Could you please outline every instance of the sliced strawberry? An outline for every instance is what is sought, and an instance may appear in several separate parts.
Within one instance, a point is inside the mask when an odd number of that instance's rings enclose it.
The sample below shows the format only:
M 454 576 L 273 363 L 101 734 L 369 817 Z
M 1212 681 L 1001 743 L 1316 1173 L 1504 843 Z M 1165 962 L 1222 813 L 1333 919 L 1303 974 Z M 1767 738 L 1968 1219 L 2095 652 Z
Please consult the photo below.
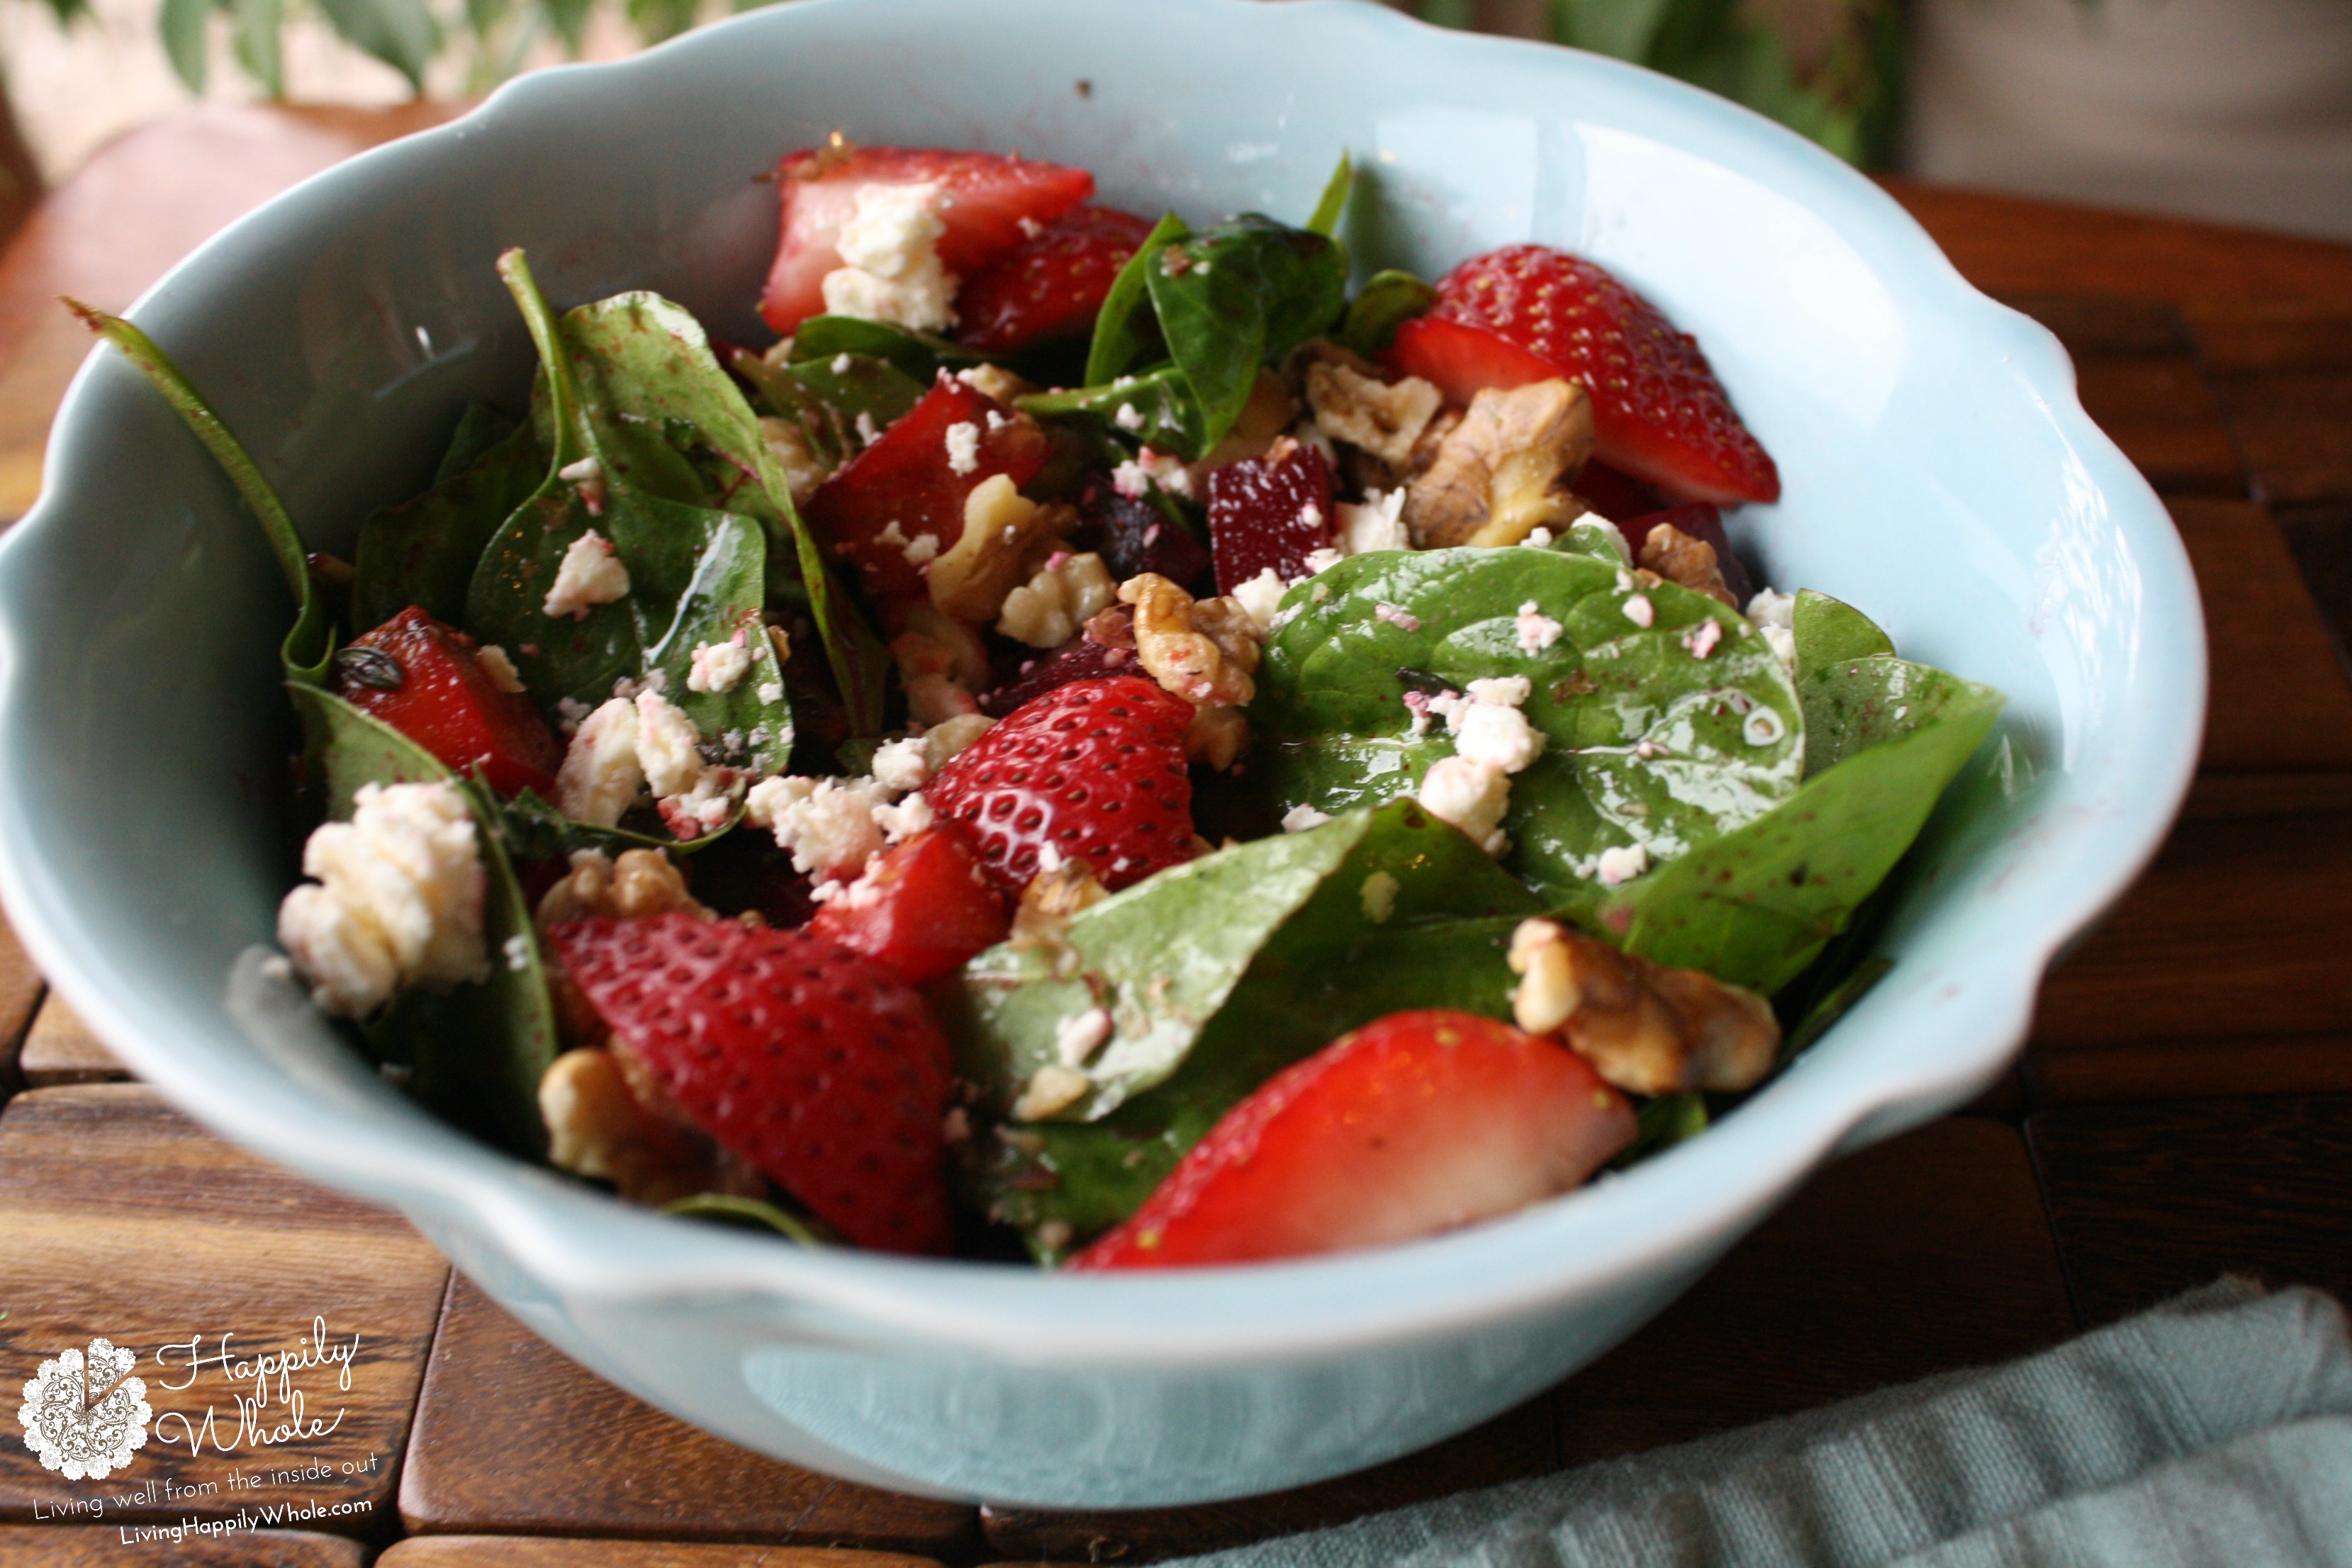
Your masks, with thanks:
M 937 250 L 948 271 L 966 278 L 1022 245 L 1039 225 L 1050 223 L 1093 195 L 1094 178 L 1085 170 L 985 153 L 843 145 L 789 153 L 780 163 L 781 227 L 779 249 L 761 302 L 761 314 L 778 333 L 790 333 L 804 318 L 824 312 L 823 278 L 844 264 L 835 244 L 842 226 L 855 213 L 859 194 L 870 187 L 932 184 L 941 187 L 944 200 L 938 212 L 945 228 Z
M 1194 709 L 1146 679 L 1126 677 L 1076 681 L 1058 687 L 1016 710 L 950 763 L 922 792 L 937 814 L 963 825 L 980 843 L 985 868 L 999 889 L 1014 899 L 1039 870 L 1047 848 L 1062 859 L 1085 858 L 1105 888 L 1116 890 L 1192 857 L 1191 787 L 1183 746 Z
M 1017 489 L 1033 481 L 1052 455 L 1051 442 L 1040 426 L 1026 416 L 1016 416 L 977 389 L 943 374 L 923 398 L 815 490 L 804 510 L 805 517 L 835 554 L 855 563 L 869 589 L 879 595 L 921 592 L 921 563 L 952 548 L 961 535 L 966 499 L 982 481 L 999 473 L 1009 475 Z M 969 468 L 958 472 L 958 447 L 951 440 L 971 439 Z
M 943 1122 L 952 1089 L 950 1047 L 919 993 L 885 965 L 814 934 L 671 914 L 646 920 L 590 919 L 557 924 L 546 933 L 564 968 L 628 1051 L 708 1133 L 776 1182 L 854 1244 L 892 1251 L 937 1254 L 948 1250 L 950 1221 L 943 1163 Z
M 1593 400 L 1599 456 L 1678 500 L 1732 503 L 1777 500 L 1780 486 L 1774 463 L 1741 422 L 1694 338 L 1680 332 L 1650 303 L 1597 264 L 1548 247 L 1517 244 L 1465 261 L 1441 280 L 1433 310 L 1402 326 L 1385 358 L 1393 368 L 1431 380 L 1458 403 L 1486 386 L 1507 387 L 1559 375 L 1582 383 Z
M 1731 550 L 1719 510 L 1708 502 L 1657 510 L 1623 521 L 1619 525 L 1637 563 L 1641 559 L 1643 547 L 1652 530 L 1662 524 L 1673 526 L 1685 534 L 1710 544 L 1727 587 L 1744 606 L 1756 590 L 1746 566 Z
M 984 350 L 1001 353 L 1089 330 L 1118 271 L 1150 234 L 1152 221 L 1114 209 L 1081 206 L 1066 213 L 1019 247 L 966 279 L 957 299 L 961 342 Z
M 1285 584 L 1312 574 L 1307 556 L 1332 544 L 1335 532 L 1332 472 L 1319 448 L 1281 437 L 1264 458 L 1234 461 L 1212 469 L 1207 478 L 1207 517 L 1218 592 L 1226 594 L 1271 567 Z
M 1104 1269 L 1240 1263 L 1390 1244 L 1492 1218 L 1577 1186 L 1634 1139 L 1635 1119 L 1627 1100 L 1566 1047 L 1473 1014 L 1431 1010 L 1391 1015 L 1349 1034 L 1267 1081 L 1219 1121 L 1129 1218 L 1071 1260 L 1072 1268 Z
M 1003 900 L 988 879 L 968 834 L 950 821 L 920 833 L 877 857 L 864 876 L 821 906 L 808 926 L 809 931 L 883 963 L 908 981 L 919 983 L 950 972 L 1006 936 L 1011 922 Z
M 1100 551 L 1114 577 L 1120 582 L 1147 572 L 1155 573 L 1192 591 L 1206 595 L 1213 565 L 1209 551 L 1191 531 L 1172 521 L 1149 500 L 1119 494 L 1106 476 L 1091 480 L 1080 493 L 1077 505 L 1087 528 L 1099 531 Z
M 511 796 L 528 786 L 550 800 L 554 795 L 553 774 L 562 763 L 562 750 L 527 694 L 503 689 L 484 664 L 476 640 L 413 606 L 354 640 L 335 661 L 334 694 L 400 731 L 459 773 L 480 766 L 485 780 L 499 794 Z

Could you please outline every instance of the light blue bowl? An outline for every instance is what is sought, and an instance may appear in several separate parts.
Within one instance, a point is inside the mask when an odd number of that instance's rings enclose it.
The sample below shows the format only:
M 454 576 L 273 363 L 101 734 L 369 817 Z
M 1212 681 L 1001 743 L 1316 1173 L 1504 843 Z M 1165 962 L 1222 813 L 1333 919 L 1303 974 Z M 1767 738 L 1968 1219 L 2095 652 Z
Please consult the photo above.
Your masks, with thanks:
M 1830 157 L 1745 110 L 1638 69 L 1548 47 L 1444 33 L 1343 0 L 805 0 L 713 27 L 635 60 L 527 78 L 463 121 L 351 161 L 238 223 L 172 273 L 131 312 L 211 392 L 320 546 L 346 550 L 365 510 L 423 484 L 460 398 L 517 399 L 532 362 L 492 258 L 520 243 L 560 305 L 646 286 L 682 299 L 722 335 L 762 342 L 751 308 L 773 241 L 773 159 L 839 128 L 870 142 L 1006 148 L 1093 168 L 1108 202 L 1142 211 L 1305 213 L 1343 147 L 1371 174 L 1377 211 L 1353 237 L 1361 259 L 1434 274 L 1472 251 L 1533 237 L 1596 256 L 1696 332 L 1785 477 L 1787 500 L 1737 523 L 1774 584 L 1816 586 L 1868 609 L 1908 653 L 2004 689 L 2012 706 L 1986 762 L 1939 816 L 1886 942 L 1893 973 L 1817 1047 L 1716 1130 L 1627 1175 L 1499 1223 L 1409 1246 L 1315 1262 L 1118 1279 L 815 1251 L 635 1211 L 471 1142 L 412 1109 L 252 970 L 294 866 L 278 777 L 289 727 L 273 657 L 289 609 L 257 528 L 176 419 L 118 359 L 86 364 L 56 426 L 43 503 L 0 544 L 0 892 L 28 948 L 69 1002 L 145 1079 L 228 1136 L 322 1181 L 400 1208 L 499 1301 L 584 1364 L 674 1414 L 750 1447 L 850 1478 L 928 1493 L 1044 1506 L 1179 1504 L 1297 1485 L 1412 1450 L 1531 1396 L 1654 1315 L 1825 1159 L 1949 1110 L 1991 1082 L 2023 1036 L 2042 971 L 2153 852 L 2191 772 L 2205 689 L 2200 613 L 2184 552 L 2153 494 L 2076 405 L 2068 362 L 2046 331 L 1974 292 L 1892 201 Z

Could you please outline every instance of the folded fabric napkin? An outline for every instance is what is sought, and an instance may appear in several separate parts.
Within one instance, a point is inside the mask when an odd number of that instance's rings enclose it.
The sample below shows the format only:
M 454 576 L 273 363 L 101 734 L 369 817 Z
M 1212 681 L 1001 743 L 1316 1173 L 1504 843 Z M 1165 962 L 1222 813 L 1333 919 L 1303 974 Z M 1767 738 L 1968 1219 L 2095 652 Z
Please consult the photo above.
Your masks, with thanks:
M 2026 1563 L 2072 1568 L 2352 1567 L 2352 1348 L 2342 1307 L 2305 1288 L 2268 1294 L 2244 1280 L 2226 1279 L 2017 1363 L 1951 1373 L 1712 1438 L 1379 1515 L 1340 1527 L 1186 1560 L 1182 1568 L 1555 1568 L 1591 1564 L 1964 1568 Z

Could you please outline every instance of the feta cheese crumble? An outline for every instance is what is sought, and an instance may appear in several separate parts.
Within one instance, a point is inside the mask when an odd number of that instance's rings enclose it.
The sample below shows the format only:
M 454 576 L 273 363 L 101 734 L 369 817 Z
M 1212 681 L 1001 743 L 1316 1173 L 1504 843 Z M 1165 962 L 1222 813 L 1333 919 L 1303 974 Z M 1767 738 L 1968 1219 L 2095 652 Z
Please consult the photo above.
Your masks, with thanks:
M 872 763 L 872 776 L 886 788 L 903 794 L 921 788 L 932 777 L 933 770 L 929 761 L 926 742 L 918 736 L 886 742 L 876 751 Z
M 498 689 L 509 694 L 519 694 L 527 689 L 511 660 L 501 646 L 491 644 L 481 647 L 477 653 L 477 661 Z
M 1761 589 L 1750 599 L 1746 611 L 1748 617 L 1764 636 L 1768 645 L 1786 667 L 1794 669 L 1796 659 L 1793 629 L 1794 595 L 1777 593 L 1768 587 Z
M 1541 614 L 1538 601 L 1528 600 L 1519 605 L 1516 618 L 1517 639 L 1522 650 L 1530 655 L 1542 653 L 1557 644 L 1564 630 L 1561 622 Z
M 278 913 L 278 936 L 322 1012 L 353 1018 L 374 1012 L 404 985 L 480 980 L 489 972 L 481 927 L 486 879 L 472 815 L 456 784 L 446 782 L 362 785 L 351 821 L 322 824 L 304 847 L 303 872 L 313 879 L 288 893 Z
M 1416 794 L 1420 804 L 1432 815 L 1463 830 L 1490 857 L 1499 858 L 1509 849 L 1509 840 L 1499 826 L 1509 806 L 1510 777 L 1495 765 L 1458 755 L 1441 759 L 1430 767 Z
M 719 694 L 735 690 L 752 666 L 754 658 L 745 633 L 739 628 L 730 640 L 718 644 L 697 643 L 692 654 L 688 683 L 689 691 Z
M 560 563 L 554 582 L 543 598 L 542 610 L 549 617 L 583 620 L 593 607 L 619 600 L 630 594 L 630 576 L 610 541 L 591 528 L 572 542 Z
M 1228 596 L 1244 611 L 1262 635 L 1271 631 L 1286 588 L 1275 568 L 1267 566 L 1254 577 L 1235 586 Z
M 1626 598 L 1622 607 L 1626 618 L 1639 627 L 1649 628 L 1654 622 L 1654 608 L 1650 599 L 1645 595 L 1636 594 Z
M 950 471 L 959 475 L 970 475 L 978 468 L 978 453 L 981 432 L 979 426 L 970 420 L 950 425 L 944 433 L 944 445 Z
M 1368 490 L 1363 503 L 1338 503 L 1339 544 L 1347 554 L 1408 548 L 1410 539 L 1401 513 L 1407 493 L 1402 485 L 1391 491 Z
M 842 224 L 835 244 L 845 265 L 825 274 L 821 286 L 826 312 L 888 322 L 920 331 L 942 331 L 954 325 L 953 300 L 958 280 L 945 270 L 936 247 L 946 228 L 938 212 L 950 199 L 936 183 L 896 185 L 868 184 L 858 193 L 854 212 Z
M 657 798 L 681 795 L 692 789 L 701 775 L 704 764 L 698 750 L 698 735 L 692 720 L 658 692 L 646 689 L 635 699 L 637 723 L 636 752 L 646 783 Z
M 593 826 L 614 827 L 645 784 L 645 773 L 637 754 L 637 710 L 632 699 L 616 696 L 595 709 L 582 721 L 570 743 L 556 779 L 557 805 L 567 817 Z
M 1307 804 L 1300 804 L 1290 808 L 1280 820 L 1280 826 L 1285 833 L 1301 832 L 1321 826 L 1331 820 L 1328 815 Z
M 875 819 L 877 807 L 888 805 L 887 792 L 874 780 L 775 776 L 752 784 L 745 802 L 745 821 L 772 832 L 779 847 L 792 854 L 794 868 L 821 878 L 845 880 L 856 878 L 886 843 L 885 830 Z
M 1702 659 L 1707 658 L 1719 642 L 1722 633 L 1721 624 L 1709 617 L 1681 639 L 1683 647 L 1696 658 Z
M 1646 849 L 1639 845 L 1610 847 L 1602 850 L 1598 858 L 1597 870 L 1599 879 L 1604 886 L 1616 887 L 1644 873 L 1649 867 Z
M 1383 602 L 1375 605 L 1374 619 L 1392 625 L 1408 633 L 1418 632 L 1422 624 L 1419 618 L 1392 604 Z
M 1108 1011 L 1098 1006 L 1062 1018 L 1055 1028 L 1055 1055 L 1064 1067 L 1079 1069 L 1113 1034 L 1114 1021 Z

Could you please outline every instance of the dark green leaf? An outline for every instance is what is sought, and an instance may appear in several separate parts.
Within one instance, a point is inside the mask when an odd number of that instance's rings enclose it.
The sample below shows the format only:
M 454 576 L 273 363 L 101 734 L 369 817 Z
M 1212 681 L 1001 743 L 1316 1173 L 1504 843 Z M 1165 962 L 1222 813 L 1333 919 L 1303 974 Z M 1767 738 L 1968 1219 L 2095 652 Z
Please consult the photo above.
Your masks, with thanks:
M 1429 765 L 1454 749 L 1442 722 L 1416 736 L 1402 671 L 1416 671 L 1463 690 L 1473 679 L 1526 677 L 1534 688 L 1522 710 L 1547 745 L 1532 764 L 1514 777 L 1505 828 L 1516 844 L 1509 865 L 1563 906 L 1598 898 L 1597 860 L 1604 848 L 1640 844 L 1656 863 L 1766 815 L 1797 791 L 1802 752 L 1800 703 L 1785 669 L 1748 623 L 1712 600 L 1669 584 L 1646 590 L 1609 559 L 1542 548 L 1463 549 L 1359 554 L 1292 588 L 1283 602 L 1287 619 L 1268 640 L 1250 721 L 1260 741 L 1251 769 L 1284 807 L 1303 803 L 1332 813 L 1413 793 Z M 1517 616 L 1528 603 L 1561 628 L 1548 647 L 1523 644 Z M 1650 623 L 1637 626 L 1626 610 L 1636 595 L 1647 600 Z M 1703 626 L 1719 627 L 1704 656 Z
M 628 0 L 627 8 L 629 18 L 643 43 L 649 45 L 660 43 L 689 30 L 696 23 L 699 10 L 699 0 Z
M 192 94 L 201 95 L 205 91 L 208 63 L 208 21 L 215 8 L 214 0 L 163 0 L 159 20 L 159 28 L 165 53 L 178 77 Z
M 1937 721 L 1949 710 L 1971 712 L 1990 702 L 1997 710 L 1999 695 L 1937 668 L 1883 655 L 1844 659 L 1806 670 L 1801 653 L 1799 689 L 1806 715 L 1808 776 L 1824 773 L 1853 756 Z
M 820 1237 L 811 1222 L 766 1202 L 732 1194 L 707 1193 L 678 1199 L 661 1206 L 666 1214 L 772 1231 L 803 1247 L 824 1246 L 826 1238 Z
M 441 47 L 441 28 L 422 0 L 318 0 L 334 30 L 346 41 L 398 70 L 419 94 L 424 90 L 424 73 Z
M 539 0 L 540 10 L 563 44 L 568 53 L 576 58 L 583 47 L 585 25 L 592 7 L 592 0 Z
M 1862 613 L 1838 600 L 1806 588 L 1796 595 L 1791 620 L 1799 679 L 1831 663 L 1878 655 L 1894 656 L 1896 648 L 1882 629 Z
M 1042 418 L 1084 417 L 1097 423 L 1105 432 L 1115 428 L 1134 440 L 1163 451 L 1197 452 L 1204 449 L 1202 416 L 1184 375 L 1172 363 L 1135 376 L 1123 376 L 1107 384 L 1024 396 L 1016 400 L 1018 409 Z M 1132 409 L 1131 423 L 1120 424 L 1121 411 Z
M 237 60 L 268 98 L 281 99 L 285 94 L 282 49 L 283 0 L 231 0 L 234 47 Z
M 731 824 L 700 838 L 680 842 L 616 827 L 607 828 L 571 820 L 528 787 L 511 799 L 492 798 L 489 819 L 512 861 L 563 861 L 577 850 L 594 849 L 614 857 L 631 849 L 658 849 L 674 856 L 692 854 L 707 847 L 731 830 Z
M 1172 359 L 1181 369 L 1202 412 L 1202 447 L 1182 455 L 1198 458 L 1233 428 L 1264 363 L 1279 361 L 1297 346 L 1328 329 L 1345 309 L 1346 260 L 1339 246 L 1327 237 L 1291 227 L 1258 215 L 1244 213 L 1198 236 L 1165 246 L 1144 269 L 1144 280 Z M 1090 360 L 1089 384 L 1112 378 L 1094 375 Z
M 1316 206 L 1304 226 L 1307 231 L 1336 239 L 1354 183 L 1354 169 L 1350 154 L 1343 150 L 1338 164 Z
M 1336 338 L 1340 344 L 1367 358 L 1374 358 L 1386 350 L 1402 322 L 1425 313 L 1436 301 L 1435 289 L 1407 271 L 1386 269 L 1373 275 L 1350 305 Z
M 434 481 L 436 485 L 457 478 L 513 433 L 519 422 L 499 409 L 471 399 L 464 406 L 436 472 Z
M 1159 339 L 1151 321 L 1147 275 L 1166 245 L 1190 237 L 1191 230 L 1174 213 L 1169 213 L 1160 219 L 1138 250 L 1122 267 L 1098 311 L 1091 341 L 1084 379 L 1087 384 L 1106 384 L 1125 374 L 1149 354 Z
M 1783 1040 L 1780 1058 L 1785 1061 L 1804 1051 L 1820 1039 L 1895 966 L 1895 960 L 1882 955 L 1865 959 L 1842 981 L 1821 997 Z
M 874 436 L 905 415 L 924 395 L 926 385 L 904 374 L 885 359 L 851 354 L 801 363 L 777 374 L 778 379 L 792 382 L 832 413 L 834 427 L 841 433 L 844 461 L 871 441 Z
M 793 363 L 830 360 L 843 353 L 885 360 L 926 388 L 942 367 L 951 368 L 990 363 L 992 357 L 935 334 L 885 322 L 836 315 L 820 315 L 806 319 L 794 330 L 788 356 Z
M 478 563 L 500 526 L 539 489 L 548 467 L 527 424 L 516 426 L 462 469 L 414 500 L 375 513 L 362 524 L 354 560 L 353 625 L 362 630 L 377 626 L 412 604 L 446 623 L 462 621 L 467 590 Z
M 1642 1103 L 1636 1112 L 1637 1130 L 1635 1142 L 1611 1162 L 1609 1169 L 1622 1171 L 1705 1131 L 1710 1122 L 1705 1096 L 1695 1091 L 1655 1096 Z

